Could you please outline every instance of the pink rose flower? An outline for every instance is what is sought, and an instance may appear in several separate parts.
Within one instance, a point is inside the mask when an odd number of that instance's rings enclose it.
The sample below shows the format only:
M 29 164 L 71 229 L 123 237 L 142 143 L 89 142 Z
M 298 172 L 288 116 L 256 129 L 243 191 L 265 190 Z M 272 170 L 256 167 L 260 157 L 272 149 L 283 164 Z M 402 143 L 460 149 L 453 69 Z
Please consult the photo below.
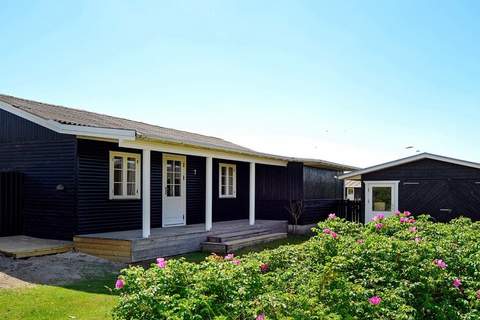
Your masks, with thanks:
M 441 259 L 435 259 L 434 262 L 437 266 L 438 267 L 443 270 L 447 268 L 448 265 Z
M 461 280 L 459 278 L 455 278 L 457 279 L 454 279 L 452 283 L 453 285 L 453 286 L 457 288 L 461 286 L 462 284 Z
M 332 231 L 330 229 L 326 228 L 324 230 L 323 228 L 323 233 L 326 234 L 330 234 Z
M 379 221 L 385 218 L 384 214 L 377 214 L 379 215 L 374 216 L 372 220 L 375 221 Z
M 407 223 L 409 219 L 405 217 L 401 217 L 400 219 L 400 223 Z
M 394 214 L 396 215 L 394 216 L 400 216 L 401 214 L 401 212 L 400 211 L 396 211 Z
M 336 233 L 332 231 L 330 234 L 335 240 L 338 236 L 337 233 Z
M 238 259 L 233 259 L 232 262 L 234 265 L 240 265 L 241 261 Z
M 357 242 L 357 243 L 362 244 L 366 241 L 362 239 L 358 239 Z
M 476 297 L 479 301 L 480 299 L 480 291 L 479 289 L 476 293 Z
M 409 231 L 414 233 L 417 232 L 417 228 L 415 227 L 411 227 L 410 226 Z
M 381 303 L 382 299 L 378 296 L 374 296 L 370 298 L 367 300 L 371 303 L 369 304 L 376 305 L 377 305 Z
M 232 260 L 234 258 L 234 254 L 230 253 L 231 254 L 227 254 L 224 258 L 226 260 Z
M 336 219 L 336 214 L 335 213 L 331 213 L 328 215 L 328 219 L 332 220 L 335 219 Z
M 263 313 L 259 314 L 256 318 L 256 320 L 265 320 L 265 315 L 266 314 Z
M 115 284 L 115 288 L 117 289 L 121 289 L 123 288 L 125 284 L 124 280 L 120 279 L 117 279 Z
M 269 271 L 269 265 L 265 263 L 263 263 L 260 265 L 260 269 L 262 273 L 265 273 Z
M 167 261 L 163 258 L 157 258 L 156 261 L 156 263 L 158 267 L 163 269 L 164 268 L 166 267 L 167 263 Z
M 413 218 L 410 218 L 410 220 L 409 218 L 407 222 L 412 224 L 416 222 L 417 221 Z
M 415 241 L 417 244 L 421 242 L 421 238 L 420 237 L 416 237 L 415 240 Z
M 405 215 L 407 217 L 411 215 L 411 212 L 408 211 L 404 211 L 403 215 L 404 213 L 404 217 Z
M 379 223 L 375 224 L 376 231 L 377 230 L 378 230 L 382 229 L 384 225 L 382 223 Z

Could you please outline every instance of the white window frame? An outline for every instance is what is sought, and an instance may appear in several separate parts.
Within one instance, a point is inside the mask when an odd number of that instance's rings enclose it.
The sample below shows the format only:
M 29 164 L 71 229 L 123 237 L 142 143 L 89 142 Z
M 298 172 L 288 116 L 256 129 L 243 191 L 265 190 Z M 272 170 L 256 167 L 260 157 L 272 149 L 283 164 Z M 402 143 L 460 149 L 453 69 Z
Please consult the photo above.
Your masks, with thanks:
M 365 187 L 365 223 L 370 222 L 373 217 L 377 214 L 381 213 L 386 216 L 390 216 L 394 214 L 398 210 L 399 194 L 399 180 L 386 180 L 384 181 L 364 181 Z M 372 187 L 391 187 L 391 211 L 374 211 L 372 208 Z
M 109 200 L 128 199 L 141 199 L 141 154 L 112 151 L 110 151 L 109 158 L 109 166 L 110 170 L 109 179 Z M 121 157 L 123 162 L 122 171 L 122 189 L 124 193 L 126 193 L 127 187 L 127 174 L 128 170 L 127 161 L 128 158 L 133 158 L 136 160 L 135 181 L 135 188 L 136 192 L 135 195 L 114 195 L 114 165 L 113 161 L 114 157 Z
M 236 175 L 237 177 L 236 170 L 236 164 L 224 163 L 219 163 L 219 175 L 218 173 L 219 179 L 219 198 L 236 198 Z M 232 195 L 228 195 L 228 174 L 229 168 L 232 168 L 233 174 L 233 186 Z M 225 170 L 227 174 L 227 186 L 226 184 L 227 190 L 227 194 L 222 194 L 222 168 L 225 168 Z

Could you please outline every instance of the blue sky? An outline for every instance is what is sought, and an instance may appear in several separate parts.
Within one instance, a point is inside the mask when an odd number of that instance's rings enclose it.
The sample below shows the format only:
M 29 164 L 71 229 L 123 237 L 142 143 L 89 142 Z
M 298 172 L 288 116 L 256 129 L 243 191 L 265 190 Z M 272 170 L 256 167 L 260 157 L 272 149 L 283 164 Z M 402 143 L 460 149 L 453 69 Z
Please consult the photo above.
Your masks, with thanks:
M 477 128 L 480 118 L 480 1 L 165 1 L 2 1 L 0 13 L 0 92 L 17 96 L 86 109 L 161 125 L 220 137 L 264 152 L 318 158 L 361 166 L 367 166 L 413 154 L 416 149 L 480 162 L 480 132 Z M 410 144 L 416 148 L 406 150 Z

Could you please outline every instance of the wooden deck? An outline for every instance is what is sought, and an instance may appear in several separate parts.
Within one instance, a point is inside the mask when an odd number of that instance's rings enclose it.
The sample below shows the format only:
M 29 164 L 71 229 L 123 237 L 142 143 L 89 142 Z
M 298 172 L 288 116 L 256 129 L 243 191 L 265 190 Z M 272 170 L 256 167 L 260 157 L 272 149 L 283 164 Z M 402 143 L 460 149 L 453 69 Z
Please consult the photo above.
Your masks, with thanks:
M 207 240 L 207 237 L 232 232 L 238 232 L 250 230 L 265 229 L 269 230 L 273 233 L 278 233 L 287 232 L 287 221 L 261 220 L 257 220 L 255 226 L 250 226 L 247 220 L 237 220 L 233 221 L 215 222 L 210 232 L 205 232 L 205 224 L 196 224 L 177 227 L 161 228 L 155 228 L 151 230 L 151 236 L 147 239 L 142 238 L 142 230 L 136 230 L 80 235 L 74 237 L 74 245 L 76 250 L 89 254 L 115 261 L 124 262 L 135 262 L 153 259 L 157 257 L 171 256 L 201 250 L 201 244 Z
M 16 258 L 25 258 L 44 255 L 61 253 L 69 251 L 73 249 L 73 243 L 70 241 L 43 239 L 20 235 L 16 236 L 0 237 L 0 253 L 9 256 Z

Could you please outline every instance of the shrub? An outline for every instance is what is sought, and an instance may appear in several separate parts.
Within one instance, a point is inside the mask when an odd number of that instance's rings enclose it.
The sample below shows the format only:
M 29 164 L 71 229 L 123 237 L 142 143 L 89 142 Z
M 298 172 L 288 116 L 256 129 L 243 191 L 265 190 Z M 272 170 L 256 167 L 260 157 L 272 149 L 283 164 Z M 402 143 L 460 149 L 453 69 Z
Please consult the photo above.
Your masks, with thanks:
M 366 225 L 351 223 L 331 215 L 328 220 L 319 223 L 314 237 L 303 244 L 286 246 L 247 255 L 239 259 L 230 255 L 223 257 L 212 255 L 200 264 L 188 263 L 182 259 L 162 261 L 146 270 L 140 267 L 132 267 L 121 272 L 120 301 L 114 310 L 115 319 L 332 319 L 480 319 L 480 223 L 461 218 L 447 223 L 432 223 L 427 216 L 420 216 L 416 220 L 407 212 L 387 219 L 380 216 Z

